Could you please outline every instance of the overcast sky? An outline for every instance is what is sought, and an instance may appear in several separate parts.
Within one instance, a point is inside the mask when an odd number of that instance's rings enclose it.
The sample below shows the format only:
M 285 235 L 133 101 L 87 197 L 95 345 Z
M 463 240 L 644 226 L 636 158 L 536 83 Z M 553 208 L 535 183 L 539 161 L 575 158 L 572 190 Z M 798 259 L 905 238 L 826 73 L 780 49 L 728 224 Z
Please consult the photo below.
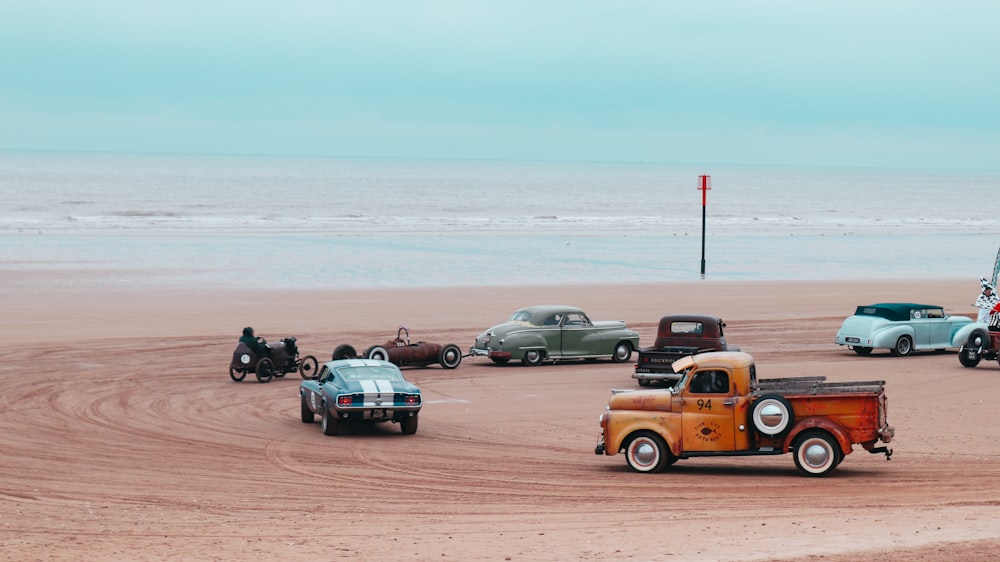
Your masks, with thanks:
M 919 0 L 762 1 L 328 0 L 0 0 L 0 149 L 590 161 L 1000 169 L 1000 4 L 994 0 L 934 2 Z

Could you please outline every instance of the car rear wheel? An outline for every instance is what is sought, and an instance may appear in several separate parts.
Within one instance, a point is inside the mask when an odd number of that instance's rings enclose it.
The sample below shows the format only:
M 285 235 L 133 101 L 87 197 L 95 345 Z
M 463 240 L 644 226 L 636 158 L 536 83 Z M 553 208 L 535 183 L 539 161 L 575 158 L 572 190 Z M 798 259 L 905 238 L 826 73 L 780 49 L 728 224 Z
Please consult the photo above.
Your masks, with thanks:
M 299 372 L 302 379 L 307 380 L 316 378 L 318 375 L 318 362 L 317 358 L 311 355 L 303 357 L 299 366 Z
M 310 408 L 309 408 L 307 399 L 304 393 L 301 396 L 301 421 L 304 423 L 314 423 L 315 419 L 314 414 Z
M 459 347 L 454 344 L 448 344 L 441 349 L 439 356 L 439 362 L 445 369 L 454 369 L 460 365 L 462 358 L 462 353 Z
M 874 348 L 869 347 L 853 346 L 853 350 L 857 355 L 862 356 L 866 356 L 870 355 Z
M 543 361 L 544 357 L 544 353 L 540 350 L 529 350 L 525 352 L 522 361 L 523 364 L 529 366 L 536 366 L 540 365 Z
M 894 346 L 891 350 L 892 355 L 899 357 L 904 357 L 909 355 L 913 352 L 912 339 L 908 336 L 903 335 L 899 338 Z
M 400 421 L 401 432 L 404 434 L 411 435 L 416 433 L 418 426 L 418 414 L 414 414 L 412 417 L 407 417 Z
M 329 408 L 324 403 L 323 413 L 321 421 L 321 427 L 324 435 L 330 436 L 337 435 L 339 428 L 339 419 L 333 415 Z
M 631 345 L 627 342 L 622 342 L 617 343 L 612 356 L 612 361 L 616 363 L 620 363 L 628 361 L 631 357 L 633 351 Z
M 256 369 L 256 376 L 259 383 L 270 383 L 274 375 L 274 365 L 270 358 L 263 358 L 259 360 Z

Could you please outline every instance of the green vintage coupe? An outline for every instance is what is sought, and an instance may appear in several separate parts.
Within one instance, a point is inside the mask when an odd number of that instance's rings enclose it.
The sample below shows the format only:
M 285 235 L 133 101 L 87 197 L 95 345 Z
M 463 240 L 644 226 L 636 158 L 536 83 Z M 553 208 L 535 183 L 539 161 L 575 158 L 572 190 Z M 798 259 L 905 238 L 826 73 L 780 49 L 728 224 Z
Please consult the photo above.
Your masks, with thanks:
M 487 356 L 496 364 L 506 364 L 512 359 L 521 361 L 524 365 L 535 366 L 546 360 L 557 361 L 568 359 L 588 359 L 609 358 L 615 362 L 625 362 L 630 359 L 633 351 L 639 347 L 639 334 L 627 328 L 624 321 L 593 321 L 579 308 L 560 305 L 543 305 L 524 308 L 515 311 L 506 322 L 492 327 L 480 334 L 470 349 L 469 356 Z

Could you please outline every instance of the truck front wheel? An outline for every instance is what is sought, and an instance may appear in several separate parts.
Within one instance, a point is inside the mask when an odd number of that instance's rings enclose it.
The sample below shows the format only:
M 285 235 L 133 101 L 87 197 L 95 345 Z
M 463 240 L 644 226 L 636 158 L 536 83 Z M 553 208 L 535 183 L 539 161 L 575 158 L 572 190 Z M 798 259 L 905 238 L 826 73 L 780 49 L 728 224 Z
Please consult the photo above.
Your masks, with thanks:
M 651 473 L 658 472 L 676 460 L 667 448 L 664 439 L 652 431 L 639 431 L 630 437 L 625 447 L 627 463 L 635 472 Z
M 828 475 L 837 467 L 842 458 L 842 454 L 836 442 L 828 433 L 821 431 L 808 431 L 797 440 L 794 450 L 794 458 L 796 466 L 803 475 L 814 477 L 820 477 Z

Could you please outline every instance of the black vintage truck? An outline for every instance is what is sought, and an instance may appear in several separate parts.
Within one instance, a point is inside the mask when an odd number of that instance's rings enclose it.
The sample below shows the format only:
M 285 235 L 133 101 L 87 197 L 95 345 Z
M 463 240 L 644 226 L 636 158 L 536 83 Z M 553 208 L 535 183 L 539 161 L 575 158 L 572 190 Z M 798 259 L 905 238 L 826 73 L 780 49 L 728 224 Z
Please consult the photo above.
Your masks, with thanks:
M 738 347 L 727 345 L 723 331 L 725 324 L 721 319 L 711 315 L 679 314 L 664 316 L 659 322 L 656 340 L 652 346 L 639 348 L 633 378 L 637 379 L 640 386 L 647 386 L 654 382 L 667 382 L 671 384 L 680 379 L 680 374 L 675 373 L 672 367 L 674 361 L 683 357 L 709 351 L 741 351 Z

